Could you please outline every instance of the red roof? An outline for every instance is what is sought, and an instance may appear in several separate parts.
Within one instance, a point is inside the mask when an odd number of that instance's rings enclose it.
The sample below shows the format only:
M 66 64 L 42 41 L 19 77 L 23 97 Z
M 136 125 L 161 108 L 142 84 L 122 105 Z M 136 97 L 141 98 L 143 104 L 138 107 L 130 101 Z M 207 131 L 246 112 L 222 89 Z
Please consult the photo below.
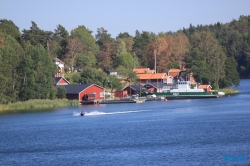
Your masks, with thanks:
M 175 78 L 175 77 L 179 75 L 179 72 L 182 70 L 178 69 L 170 69 L 168 75 L 169 75 Z
M 157 79 L 163 79 L 165 77 L 166 73 L 157 73 L 153 74 L 137 74 L 137 76 L 138 76 L 140 80 L 144 80 Z
M 213 88 L 209 85 L 201 85 L 200 84 L 199 89 L 207 89 L 208 87 Z
M 149 68 L 135 68 L 132 70 L 138 74 L 150 74 L 154 73 L 154 70 L 150 70 Z

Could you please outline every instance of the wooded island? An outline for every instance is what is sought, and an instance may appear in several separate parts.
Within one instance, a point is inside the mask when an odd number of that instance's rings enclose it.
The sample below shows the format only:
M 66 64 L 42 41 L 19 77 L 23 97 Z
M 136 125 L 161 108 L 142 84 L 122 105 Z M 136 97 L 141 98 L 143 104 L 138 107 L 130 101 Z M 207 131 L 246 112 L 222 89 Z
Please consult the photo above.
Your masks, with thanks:
M 65 77 L 72 84 L 85 84 L 94 83 L 106 88 L 119 89 L 124 86 L 117 77 L 107 75 L 106 71 L 114 69 L 128 81 L 136 82 L 138 79 L 136 74 L 133 70 L 134 68 L 143 67 L 154 69 L 158 72 L 166 72 L 172 68 L 180 68 L 185 67 L 194 77 L 196 81 L 205 84 L 210 84 L 216 89 L 239 85 L 240 78 L 250 78 L 250 16 L 240 16 L 238 20 L 233 20 L 229 23 L 223 24 L 218 22 L 212 25 L 200 25 L 194 26 L 190 24 L 189 28 L 183 28 L 176 32 L 160 32 L 157 34 L 145 31 L 139 32 L 137 29 L 134 36 L 125 32 L 119 34 L 115 39 L 111 37 L 107 30 L 102 27 L 98 28 L 95 36 L 92 35 L 92 31 L 82 25 L 74 29 L 70 33 L 61 25 L 57 25 L 55 31 L 47 31 L 40 29 L 36 23 L 32 20 L 30 29 L 25 29 L 20 32 L 19 28 L 10 20 L 2 19 L 0 22 L 0 104 L 6 104 L 35 99 L 49 99 L 64 98 L 60 91 L 55 88 L 55 74 L 61 70 L 55 65 L 55 59 L 59 59 L 65 62 Z

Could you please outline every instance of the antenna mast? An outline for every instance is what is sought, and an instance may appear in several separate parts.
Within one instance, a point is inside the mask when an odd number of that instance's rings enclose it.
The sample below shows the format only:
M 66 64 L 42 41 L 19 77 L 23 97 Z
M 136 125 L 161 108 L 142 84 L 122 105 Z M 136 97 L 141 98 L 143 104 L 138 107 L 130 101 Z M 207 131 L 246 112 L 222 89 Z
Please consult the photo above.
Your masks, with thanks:
M 154 50 L 155 63 L 155 73 L 157 73 L 156 70 L 156 50 Z

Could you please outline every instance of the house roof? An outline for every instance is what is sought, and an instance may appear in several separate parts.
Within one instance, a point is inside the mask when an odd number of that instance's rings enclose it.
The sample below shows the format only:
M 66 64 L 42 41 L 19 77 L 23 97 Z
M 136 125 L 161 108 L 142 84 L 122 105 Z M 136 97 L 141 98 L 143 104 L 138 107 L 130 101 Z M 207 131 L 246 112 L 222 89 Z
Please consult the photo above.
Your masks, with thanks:
M 182 70 L 178 69 L 170 69 L 169 72 L 180 72 Z
M 56 85 L 60 82 L 61 79 L 64 79 L 69 85 L 69 82 L 63 77 L 55 77 L 55 81 Z
M 55 58 L 55 62 L 62 63 L 60 64 L 65 64 L 63 61 L 57 58 Z
M 212 88 L 211 85 L 201 85 L 200 84 L 199 89 L 207 89 L 208 87 Z
M 136 84 L 132 84 L 134 85 L 127 86 L 122 89 L 123 90 L 128 87 L 129 87 L 134 90 L 137 91 L 139 91 L 141 88 L 141 90 L 146 88 L 142 85 Z
M 173 86 L 172 83 L 167 84 L 160 82 L 149 82 L 145 84 L 145 87 L 147 87 L 147 85 L 153 86 L 155 88 L 163 88 L 165 85 L 165 87 L 168 86 Z
M 58 84 L 56 87 L 64 86 L 66 90 L 66 93 L 69 94 L 78 94 L 82 91 L 88 88 L 93 85 L 97 86 L 103 89 L 104 89 L 104 88 L 95 84 L 73 84 L 69 85 L 62 85 L 58 86 Z
M 167 85 L 161 82 L 148 82 L 148 84 L 147 82 L 145 86 L 149 85 L 154 87 L 157 88 L 164 88 L 162 87 Z
M 180 71 L 182 70 L 178 69 L 170 69 L 168 73 L 168 75 L 173 76 L 171 77 L 175 77 L 178 76 Z
M 172 76 L 168 76 L 166 75 L 162 78 L 165 79 L 172 78 L 173 80 L 173 77 Z
M 151 79 L 163 79 L 166 74 L 167 73 L 156 73 L 151 75 Z
M 132 70 L 138 74 L 145 74 L 150 73 L 150 74 L 154 73 L 154 70 L 150 70 L 149 68 L 135 68 Z
M 148 73 L 155 73 L 155 70 L 149 70 Z
M 137 74 L 137 76 L 138 76 L 140 80 L 144 80 L 155 79 L 163 79 L 166 74 L 167 73 L 157 73 L 153 74 Z
M 107 70 L 107 72 L 118 72 L 116 70 L 112 69 L 111 70 Z

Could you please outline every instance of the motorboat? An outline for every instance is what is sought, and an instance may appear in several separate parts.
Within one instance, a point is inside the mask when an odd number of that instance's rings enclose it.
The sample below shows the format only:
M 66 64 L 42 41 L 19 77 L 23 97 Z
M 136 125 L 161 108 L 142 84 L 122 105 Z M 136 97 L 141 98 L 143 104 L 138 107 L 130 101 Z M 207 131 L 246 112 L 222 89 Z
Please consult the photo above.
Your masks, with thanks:
M 86 112 L 84 109 L 83 111 L 81 111 L 80 115 L 83 116 L 87 113 Z

